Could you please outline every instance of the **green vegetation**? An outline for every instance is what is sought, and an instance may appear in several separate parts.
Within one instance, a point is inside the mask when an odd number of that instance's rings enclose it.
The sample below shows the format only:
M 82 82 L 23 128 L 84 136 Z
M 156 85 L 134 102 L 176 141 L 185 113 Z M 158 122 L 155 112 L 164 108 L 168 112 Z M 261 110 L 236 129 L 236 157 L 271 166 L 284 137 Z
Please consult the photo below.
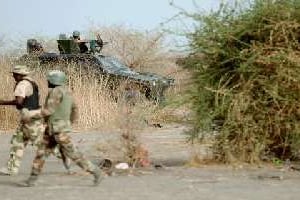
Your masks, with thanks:
M 195 31 L 188 35 L 193 53 L 185 59 L 184 66 L 193 72 L 192 88 L 189 92 L 195 113 L 194 128 L 190 135 L 193 140 L 200 139 L 204 136 L 203 132 L 210 133 L 217 123 L 219 130 L 214 145 L 215 154 L 217 159 L 228 162 L 237 160 L 249 162 L 257 162 L 266 157 L 275 157 L 283 159 L 296 157 L 300 147 L 300 50 L 299 46 L 300 34 L 300 0 L 255 0 L 247 5 L 236 4 L 232 6 L 222 4 L 218 10 L 205 15 L 199 14 L 187 14 L 193 18 L 196 25 Z

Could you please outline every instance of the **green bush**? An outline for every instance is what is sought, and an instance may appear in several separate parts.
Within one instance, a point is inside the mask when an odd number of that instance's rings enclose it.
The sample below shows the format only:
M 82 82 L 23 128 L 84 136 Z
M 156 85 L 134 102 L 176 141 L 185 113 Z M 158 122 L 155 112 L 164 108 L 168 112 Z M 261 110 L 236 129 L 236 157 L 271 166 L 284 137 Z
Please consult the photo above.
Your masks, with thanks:
M 263 158 L 272 156 L 283 159 L 296 157 L 300 146 L 300 50 L 299 42 L 300 38 L 300 0 L 255 0 L 248 4 L 231 6 L 222 4 L 218 10 L 205 15 L 197 14 L 188 14 L 193 18 L 196 25 L 195 31 L 189 34 L 190 44 L 193 53 L 185 59 L 185 67 L 192 71 L 193 77 L 192 87 L 189 92 L 195 112 L 194 129 L 191 133 L 191 139 L 198 139 L 214 127 L 217 123 L 220 128 L 216 138 L 214 147 L 216 158 L 225 161 L 230 161 L 234 158 L 241 161 L 252 162 L 257 162 Z

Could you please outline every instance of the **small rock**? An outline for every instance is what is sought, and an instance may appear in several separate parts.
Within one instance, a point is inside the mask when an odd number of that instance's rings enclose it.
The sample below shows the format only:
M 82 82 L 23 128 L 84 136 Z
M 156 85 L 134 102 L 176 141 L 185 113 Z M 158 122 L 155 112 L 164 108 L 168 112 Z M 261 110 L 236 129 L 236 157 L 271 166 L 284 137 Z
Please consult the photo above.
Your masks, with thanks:
M 120 163 L 114 166 L 116 167 L 114 168 L 119 169 L 123 169 L 124 170 L 129 168 L 129 167 L 128 163 Z

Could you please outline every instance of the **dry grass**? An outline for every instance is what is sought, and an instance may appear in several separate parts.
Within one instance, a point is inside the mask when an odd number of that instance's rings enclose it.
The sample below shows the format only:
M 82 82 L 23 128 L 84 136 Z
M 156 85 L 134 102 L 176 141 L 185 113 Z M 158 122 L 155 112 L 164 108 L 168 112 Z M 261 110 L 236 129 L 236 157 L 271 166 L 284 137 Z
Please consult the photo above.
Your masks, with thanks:
M 1 94 L 0 99 L 9 99 L 13 98 L 12 93 L 14 85 L 12 84 L 14 80 L 13 79 L 11 75 L 9 73 L 10 68 L 8 67 L 10 64 L 10 60 L 5 58 L 6 57 L 1 57 L 0 60 L 0 65 L 1 69 L 0 76 L 1 83 L 0 88 Z M 10 107 L 5 107 L 1 106 L 0 109 L 0 129 L 6 130 L 15 127 L 18 119 L 17 113 L 14 108 Z
M 124 99 L 124 90 L 126 83 L 122 83 L 118 90 L 114 91 L 109 90 L 106 77 L 100 77 L 84 66 L 77 65 L 73 63 L 59 65 L 61 70 L 62 69 L 68 74 L 68 87 L 72 92 L 77 104 L 79 108 L 79 119 L 77 124 L 74 125 L 75 129 L 81 129 L 113 130 L 120 133 L 120 145 L 116 141 L 112 144 L 118 151 L 123 153 L 124 160 L 132 166 L 146 165 L 147 161 L 147 151 L 139 141 L 139 131 L 152 123 L 167 123 L 171 121 L 179 122 L 182 116 L 178 117 L 179 110 L 176 113 L 176 107 L 172 105 L 163 108 L 147 100 L 142 96 L 137 97 L 135 106 L 130 106 Z M 111 55 L 118 58 L 124 63 L 138 71 L 151 72 L 175 78 L 176 85 L 167 91 L 167 102 L 174 98 L 179 100 L 181 97 L 178 93 L 183 90 L 182 84 L 187 76 L 181 72 L 176 62 L 176 57 L 166 51 L 162 44 L 163 36 L 158 33 L 150 34 L 137 32 L 125 28 L 110 27 L 106 28 L 91 28 L 91 33 L 98 33 L 99 30 L 104 41 L 110 42 L 104 49 L 103 53 L 106 55 Z M 0 62 L 0 67 L 5 70 L 0 71 L 0 79 L 5 80 L 1 86 L 2 99 L 12 98 L 13 83 L 14 81 L 8 73 L 11 66 L 7 58 L 2 58 Z M 37 62 L 31 61 L 27 64 L 34 69 L 33 78 L 38 82 L 41 92 L 41 97 L 42 103 L 45 97 L 47 90 L 45 75 L 47 70 L 56 68 L 52 66 L 39 66 Z M 14 108 L 1 107 L 0 125 L 0 129 L 9 130 L 15 128 L 18 119 L 18 115 Z M 53 51 L 56 45 L 55 40 L 45 39 L 38 37 L 37 40 L 42 41 L 45 51 Z
M 94 73 L 84 72 L 80 72 L 80 70 L 75 70 L 75 65 L 71 64 L 64 69 L 68 75 L 68 86 L 72 91 L 74 97 L 79 108 L 79 117 L 78 124 L 75 125 L 76 128 L 83 129 L 95 128 L 99 129 L 112 127 L 113 128 L 117 127 L 118 118 L 121 117 L 121 113 L 120 105 L 112 97 L 111 93 L 106 86 L 106 83 L 104 78 L 95 77 Z M 0 63 L 2 71 L 0 73 L 1 83 L 1 99 L 13 99 L 13 92 L 14 80 L 9 72 L 11 65 L 6 58 L 2 58 Z M 0 128 L 6 130 L 15 128 L 18 117 L 17 113 L 13 107 L 5 106 L 1 106 L 1 121 Z M 42 69 L 40 70 L 35 70 L 32 76 L 37 82 L 40 88 L 41 98 L 41 102 L 44 101 L 47 90 L 47 85 L 45 75 L 47 71 Z
M 76 129 L 124 129 L 123 123 L 127 108 L 128 105 L 121 99 L 124 99 L 124 91 L 122 86 L 117 90 L 113 92 L 108 89 L 107 81 L 104 77 L 100 77 L 94 74 L 92 71 L 86 70 L 81 66 L 70 63 L 67 65 L 60 65 L 60 69 L 64 70 L 68 76 L 68 86 L 70 90 L 72 90 L 73 95 L 79 108 L 79 118 L 78 122 L 75 126 Z M 156 121 L 165 119 L 166 112 L 160 109 L 157 105 L 152 102 L 150 102 L 143 97 L 140 97 L 136 106 L 131 108 L 131 118 L 134 118 L 134 129 L 138 130 L 142 128 L 146 125 L 145 121 Z M 0 73 L 1 84 L 0 89 L 2 94 L 0 99 L 10 99 L 14 98 L 13 95 L 14 80 L 9 72 L 12 65 L 9 59 L 2 57 L 0 63 L 1 69 L 4 69 Z M 18 114 L 13 107 L 5 106 L 0 107 L 1 114 L 0 119 L 1 120 L 0 129 L 5 130 L 9 130 L 15 128 L 18 120 Z M 43 103 L 47 92 L 47 85 L 45 75 L 48 69 L 40 68 L 34 68 L 32 75 L 40 87 L 41 103 Z M 115 99 L 116 95 L 120 99 L 117 103 Z M 51 69 L 56 69 L 55 67 L 51 67 Z

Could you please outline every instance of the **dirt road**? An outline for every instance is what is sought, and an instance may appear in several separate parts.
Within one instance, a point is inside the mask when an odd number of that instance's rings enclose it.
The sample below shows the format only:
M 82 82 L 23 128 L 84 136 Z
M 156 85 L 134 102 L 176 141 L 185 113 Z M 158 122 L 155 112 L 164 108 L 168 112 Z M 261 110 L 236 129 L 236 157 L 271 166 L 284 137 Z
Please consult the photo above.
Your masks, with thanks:
M 163 200 L 188 200 L 192 199 L 217 200 L 247 200 L 262 199 L 269 200 L 273 199 L 288 200 L 298 200 L 300 195 L 300 172 L 285 171 L 271 167 L 234 169 L 228 166 L 201 166 L 198 168 L 188 168 L 181 165 L 188 160 L 191 151 L 185 143 L 183 133 L 184 127 L 180 126 L 169 126 L 159 129 L 152 128 L 145 131 L 141 134 L 141 139 L 149 149 L 151 161 L 164 164 L 165 168 L 136 170 L 129 173 L 120 173 L 105 178 L 101 184 L 97 187 L 92 187 L 92 177 L 81 172 L 79 168 L 73 167 L 78 173 L 74 175 L 67 175 L 64 170 L 60 161 L 53 157 L 48 160 L 42 176 L 41 176 L 37 186 L 32 188 L 25 188 L 19 187 L 19 183 L 26 179 L 29 174 L 34 151 L 30 146 L 27 150 L 22 165 L 20 174 L 14 177 L 0 176 L 0 200 L 34 200 L 49 199 L 54 200 L 58 199 L 62 200 L 92 200 L 96 199 L 117 200 L 146 200 L 150 199 Z M 119 137 L 117 133 L 109 133 L 93 132 L 84 134 L 73 134 L 73 140 L 89 157 L 93 158 L 100 155 L 99 150 L 99 144 L 108 144 Z M 5 134 L 1 134 L 0 139 L 1 153 L 0 160 L 2 166 L 4 164 L 8 156 L 9 143 L 10 135 Z

